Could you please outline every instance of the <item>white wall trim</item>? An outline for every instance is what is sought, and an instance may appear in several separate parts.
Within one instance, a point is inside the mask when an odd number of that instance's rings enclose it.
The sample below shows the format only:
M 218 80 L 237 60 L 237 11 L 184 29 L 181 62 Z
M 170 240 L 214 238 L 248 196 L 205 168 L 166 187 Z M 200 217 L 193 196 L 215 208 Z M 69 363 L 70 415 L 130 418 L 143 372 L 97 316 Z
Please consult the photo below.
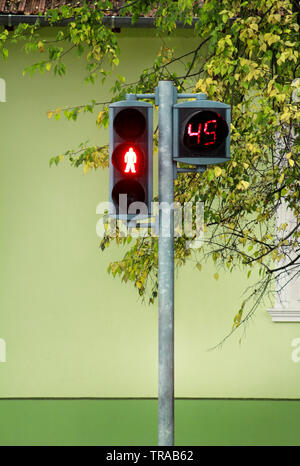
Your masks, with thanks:
M 0 102 L 6 102 L 6 84 L 4 79 L 2 78 L 0 78 Z
M 6 361 L 6 343 L 4 339 L 0 338 L 0 363 L 5 363 Z
M 273 323 L 274 322 L 300 322 L 300 309 L 267 309 L 268 313 L 271 315 Z
M 274 308 L 268 309 L 267 310 L 271 316 L 273 322 L 300 322 L 300 276 L 296 276 L 290 283 L 290 274 L 287 272 L 286 276 L 280 276 L 276 277 L 275 298 Z M 276 211 L 276 233 L 279 240 L 282 234 L 283 233 L 277 231 L 278 227 L 285 223 L 288 225 L 288 230 L 291 230 L 296 224 L 296 220 L 291 209 L 288 208 L 283 201 Z M 293 92 L 293 101 L 298 102 L 300 101 L 300 78 L 297 78 L 292 82 L 292 86 L 296 88 Z M 277 139 L 277 147 L 276 152 L 283 143 Z M 286 260 L 282 259 L 281 263 L 284 264 Z

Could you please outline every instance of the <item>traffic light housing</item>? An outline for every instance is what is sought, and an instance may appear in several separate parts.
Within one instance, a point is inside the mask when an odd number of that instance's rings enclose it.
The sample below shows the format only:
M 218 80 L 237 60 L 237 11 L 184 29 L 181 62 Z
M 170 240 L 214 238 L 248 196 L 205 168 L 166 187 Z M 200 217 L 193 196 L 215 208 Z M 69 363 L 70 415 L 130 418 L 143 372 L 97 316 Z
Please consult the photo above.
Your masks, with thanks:
M 110 213 L 111 215 L 121 219 L 130 219 L 137 216 L 143 218 L 148 216 L 146 212 L 151 213 L 151 205 L 153 194 L 153 109 L 152 104 L 135 100 L 128 100 L 112 103 L 109 107 L 109 199 L 114 207 Z M 123 202 L 121 195 L 127 195 L 127 201 Z
M 229 160 L 230 156 L 230 106 L 220 102 L 210 101 L 203 97 L 192 101 L 180 103 L 173 106 L 173 150 L 173 155 L 174 161 L 203 166 L 225 162 Z

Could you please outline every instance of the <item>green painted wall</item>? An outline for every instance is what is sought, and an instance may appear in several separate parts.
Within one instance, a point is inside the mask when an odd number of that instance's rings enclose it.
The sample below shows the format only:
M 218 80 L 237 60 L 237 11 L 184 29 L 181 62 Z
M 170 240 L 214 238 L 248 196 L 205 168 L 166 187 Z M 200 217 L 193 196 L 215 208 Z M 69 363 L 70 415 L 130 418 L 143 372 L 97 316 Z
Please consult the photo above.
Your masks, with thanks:
M 73 445 L 148 446 L 157 445 L 157 400 L 49 400 L 45 401 L 29 400 L 1 400 L 0 405 L 0 445 Z M 175 445 L 183 446 L 218 445 L 300 445 L 300 401 L 269 401 L 215 400 L 175 400 Z
M 57 168 L 49 168 L 49 158 L 90 139 L 91 144 L 102 144 L 108 140 L 108 131 L 96 129 L 94 115 L 84 115 L 76 122 L 48 120 L 46 113 L 49 109 L 87 103 L 93 98 L 100 102 L 107 101 L 112 81 L 105 88 L 83 84 L 83 61 L 72 55 L 68 58 L 68 74 L 63 78 L 48 75 L 22 76 L 22 69 L 37 58 L 25 55 L 20 46 L 10 47 L 8 64 L 1 64 L 0 74 L 7 82 L 7 102 L 0 105 L 0 258 L 0 337 L 6 341 L 7 363 L 0 363 L 0 397 L 157 397 L 157 307 L 148 307 L 140 303 L 134 289 L 109 276 L 106 271 L 109 262 L 122 254 L 121 248 L 113 248 L 102 254 L 98 248 L 99 240 L 96 235 L 96 205 L 108 197 L 108 172 L 100 171 L 84 176 L 81 169 L 73 169 L 64 164 Z M 292 340 L 300 336 L 300 328 L 295 324 L 273 324 L 266 310 L 267 303 L 261 305 L 255 317 L 249 323 L 245 331 L 238 332 L 220 349 L 209 352 L 209 348 L 218 343 L 231 328 L 234 315 L 239 308 L 243 292 L 248 283 L 242 271 L 221 275 L 218 281 L 213 279 L 214 267 L 210 264 L 204 265 L 201 274 L 196 269 L 193 261 L 176 275 L 175 393 L 177 397 L 268 397 L 299 398 L 300 365 L 292 361 Z M 126 74 L 129 82 L 135 81 L 139 69 L 150 66 L 163 40 L 154 36 L 152 31 L 124 30 L 119 36 L 122 53 L 118 73 Z M 191 33 L 181 31 L 173 42 L 179 54 L 191 50 L 196 43 Z M 3 404 L 5 410 L 16 409 L 49 409 L 49 404 Z M 59 411 L 74 405 L 58 404 Z

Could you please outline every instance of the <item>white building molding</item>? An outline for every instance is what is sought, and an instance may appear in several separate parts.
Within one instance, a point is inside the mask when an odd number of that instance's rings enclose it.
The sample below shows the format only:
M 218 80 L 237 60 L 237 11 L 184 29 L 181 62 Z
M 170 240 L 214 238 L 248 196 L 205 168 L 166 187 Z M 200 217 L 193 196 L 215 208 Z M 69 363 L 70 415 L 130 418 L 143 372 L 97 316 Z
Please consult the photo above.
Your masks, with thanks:
M 4 79 L 2 78 L 0 78 L 0 102 L 6 102 L 6 84 Z
M 6 361 L 6 343 L 4 339 L 0 338 L 0 363 L 5 363 Z
M 275 299 L 274 308 L 270 309 L 267 309 L 272 318 L 272 321 L 277 322 L 300 322 L 300 277 L 298 276 L 293 278 L 294 272 L 288 274 L 280 275 L 276 278 L 275 293 Z M 282 236 L 282 232 L 278 232 L 278 228 L 285 223 L 287 226 L 284 234 L 296 227 L 296 220 L 291 210 L 287 208 L 287 207 L 283 201 L 276 213 L 276 229 L 278 237 Z M 299 87 L 297 87 L 297 94 L 294 90 L 293 97 L 293 101 L 300 101 L 299 91 Z M 295 80 L 292 85 L 295 87 L 299 84 L 299 80 Z M 281 262 L 284 266 L 285 259 Z M 289 258 L 291 260 L 292 253 Z
M 273 308 L 275 309 L 268 309 L 269 314 L 271 315 L 273 323 L 274 322 L 300 322 L 300 309 L 277 309 Z
M 268 310 L 274 322 L 300 322 L 300 276 L 293 278 L 294 272 L 291 274 L 283 274 L 276 278 L 275 293 L 275 301 L 274 308 Z M 276 228 L 283 224 L 287 224 L 288 226 L 285 233 L 289 230 L 291 231 L 295 226 L 295 219 L 293 213 L 282 203 L 277 212 L 276 219 Z M 281 264 L 284 265 L 284 259 Z

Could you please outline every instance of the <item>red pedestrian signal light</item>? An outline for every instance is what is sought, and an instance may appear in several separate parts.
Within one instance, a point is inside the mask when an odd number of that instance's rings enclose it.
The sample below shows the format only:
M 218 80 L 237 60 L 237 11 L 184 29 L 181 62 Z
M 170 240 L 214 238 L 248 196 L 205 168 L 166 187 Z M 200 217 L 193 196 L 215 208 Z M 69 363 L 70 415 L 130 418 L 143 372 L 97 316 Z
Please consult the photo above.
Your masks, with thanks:
M 120 172 L 129 176 L 134 175 L 141 175 L 144 167 L 144 161 L 145 157 L 143 153 L 138 145 L 125 143 L 120 143 L 115 149 L 112 154 L 112 163 L 115 168 Z
M 152 105 L 144 102 L 128 100 L 127 101 L 117 102 L 110 105 L 110 139 L 109 143 L 110 153 L 110 200 L 113 204 L 117 218 L 126 219 L 145 212 L 145 210 L 151 211 L 152 191 L 152 174 L 153 170 L 152 165 L 152 114 L 153 112 Z M 127 200 L 125 205 L 120 202 L 122 195 L 127 195 Z M 141 206 L 133 203 L 143 203 L 145 208 L 141 210 Z M 126 210 L 131 210 L 130 215 Z
M 127 152 L 126 152 L 124 157 L 124 161 L 126 165 L 124 172 L 125 173 L 136 173 L 137 155 L 135 151 L 134 151 L 132 147 L 131 146 Z

